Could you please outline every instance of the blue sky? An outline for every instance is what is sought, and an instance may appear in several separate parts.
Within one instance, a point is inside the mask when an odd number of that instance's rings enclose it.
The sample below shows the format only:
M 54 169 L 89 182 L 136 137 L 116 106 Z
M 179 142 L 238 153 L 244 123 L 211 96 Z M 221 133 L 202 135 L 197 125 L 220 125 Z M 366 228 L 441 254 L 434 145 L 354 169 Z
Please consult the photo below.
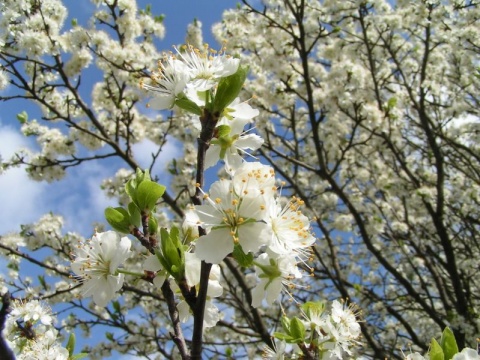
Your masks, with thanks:
M 108 168 L 103 161 L 71 169 L 63 181 L 50 184 L 30 181 L 22 169 L 12 169 L 0 176 L 0 186 L 2 190 L 0 200 L 4 209 L 0 226 L 0 234 L 19 230 L 20 224 L 35 222 L 41 215 L 50 211 L 64 215 L 66 229 L 80 232 L 86 236 L 92 231 L 94 222 L 104 222 L 103 211 L 106 206 L 115 205 L 105 197 L 99 188 L 102 179 L 115 173 L 116 169 Z M 237 6 L 237 0 L 193 0 L 153 1 L 139 0 L 138 9 L 145 8 L 148 4 L 152 4 L 152 13 L 156 15 L 165 14 L 166 37 L 159 43 L 159 50 L 170 50 L 173 44 L 183 43 L 187 26 L 195 18 L 203 23 L 204 41 L 217 48 L 211 33 L 211 25 L 221 20 L 223 10 Z M 23 110 L 27 110 L 30 119 L 40 119 L 41 114 L 36 107 L 24 101 L 0 102 L 0 153 L 3 159 L 7 159 L 17 150 L 25 147 L 33 149 L 38 148 L 34 139 L 23 137 L 15 115 Z M 68 7 L 69 16 L 68 25 L 73 17 L 78 19 L 79 24 L 85 24 L 97 6 L 86 0 L 80 1 L 65 0 L 64 4 Z M 139 145 L 136 151 L 140 154 L 150 155 L 151 150 L 149 143 Z M 172 145 L 171 151 L 177 151 Z M 165 156 L 169 156 L 167 151 Z

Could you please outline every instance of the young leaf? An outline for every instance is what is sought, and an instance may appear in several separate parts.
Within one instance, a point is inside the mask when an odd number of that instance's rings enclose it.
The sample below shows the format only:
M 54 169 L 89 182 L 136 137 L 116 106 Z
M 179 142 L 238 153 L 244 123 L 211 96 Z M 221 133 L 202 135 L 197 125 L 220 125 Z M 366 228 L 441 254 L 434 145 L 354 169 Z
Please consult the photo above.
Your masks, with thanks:
M 114 229 L 119 232 L 126 234 L 130 233 L 130 215 L 127 210 L 120 207 L 115 208 L 109 207 L 105 209 L 105 217 L 107 221 L 112 227 Z
M 290 335 L 278 332 L 274 332 L 273 336 L 278 339 L 280 340 L 284 340 L 288 343 L 292 343 L 295 342 L 293 338 Z
M 429 352 L 430 360 L 448 360 L 450 359 L 445 359 L 444 353 L 441 347 L 435 339 L 432 339 Z
M 136 205 L 132 202 L 131 201 L 128 205 L 128 210 L 130 217 L 130 224 L 136 226 L 138 229 L 141 225 L 141 215 L 139 210 Z
M 288 317 L 284 316 L 281 319 L 282 328 L 283 328 L 285 332 L 289 334 L 290 332 L 290 319 Z
M 232 254 L 234 258 L 241 267 L 247 268 L 253 266 L 253 254 L 250 253 L 246 254 L 243 250 L 240 244 L 235 244 L 234 249 Z
M 193 114 L 200 116 L 202 115 L 202 111 L 200 107 L 197 104 L 185 97 L 186 98 L 182 98 L 175 101 L 175 105 Z
M 455 337 L 452 331 L 449 327 L 446 327 L 443 332 L 442 335 L 440 342 L 441 347 L 443 351 L 445 359 L 448 360 L 453 358 L 453 356 L 459 352 Z
M 151 181 L 142 181 L 138 186 L 136 190 L 136 196 L 133 200 L 141 211 L 152 211 L 155 206 L 156 202 L 158 201 L 165 191 L 166 187 L 155 182 Z
M 218 85 L 214 100 L 213 111 L 221 113 L 238 95 L 246 79 L 247 75 L 249 69 L 248 66 L 240 66 L 235 74 L 229 76 L 221 79 Z
M 113 309 L 114 307 L 115 312 L 120 313 L 121 309 L 120 303 L 117 301 L 112 301 Z
M 69 337 L 66 347 L 67 351 L 68 349 L 69 357 L 72 357 L 73 355 L 74 350 L 75 346 L 76 338 L 75 339 L 75 334 L 72 332 Z
M 305 327 L 302 321 L 296 317 L 294 317 L 290 322 L 290 334 L 297 343 L 302 342 L 304 341 L 305 337 Z
M 16 115 L 17 119 L 21 124 L 25 124 L 28 120 L 28 115 L 26 111 L 22 111 L 22 112 Z
M 86 353 L 81 353 L 71 356 L 71 360 L 77 360 L 82 359 L 88 356 L 90 354 Z
M 149 234 L 155 235 L 157 233 L 158 227 L 158 222 L 154 216 L 149 216 L 148 227 L 149 225 Z

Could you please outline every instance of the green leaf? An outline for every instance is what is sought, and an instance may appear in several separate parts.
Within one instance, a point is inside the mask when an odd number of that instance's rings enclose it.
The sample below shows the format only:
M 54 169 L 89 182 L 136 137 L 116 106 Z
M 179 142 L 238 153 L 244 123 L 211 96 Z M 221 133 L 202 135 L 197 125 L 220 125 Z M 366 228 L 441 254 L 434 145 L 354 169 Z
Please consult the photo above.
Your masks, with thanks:
M 165 192 L 166 187 L 155 182 L 151 181 L 142 181 L 138 186 L 136 190 L 136 194 L 135 199 L 132 199 L 136 204 L 141 212 L 146 211 L 152 211 L 156 203 Z
M 284 316 L 281 319 L 281 323 L 282 327 L 286 333 L 290 334 L 290 319 L 288 317 Z
M 135 197 L 136 179 L 131 179 L 129 180 L 128 180 L 125 186 L 125 190 L 128 196 L 133 200 L 134 196 Z
M 278 332 L 274 332 L 273 336 L 276 338 L 280 340 L 284 340 L 288 343 L 290 343 L 294 342 L 292 337 L 290 335 Z
M 227 77 L 222 78 L 219 82 L 215 95 L 213 106 L 213 112 L 222 113 L 227 106 L 232 103 L 234 99 L 238 96 L 246 79 L 249 70 L 249 66 L 239 66 L 237 72 Z
M 157 219 L 153 216 L 150 216 L 149 219 L 148 223 L 149 229 L 149 234 L 154 235 L 157 233 L 158 229 L 158 223 Z
M 240 244 L 235 244 L 234 249 L 232 254 L 234 258 L 241 267 L 248 268 L 252 266 L 253 266 L 253 261 L 254 259 L 253 254 L 250 253 L 246 254 L 243 250 Z
M 119 302 L 117 301 L 113 301 L 112 304 L 115 311 L 115 312 L 120 313 L 121 307 Z
M 25 124 L 28 120 L 28 115 L 26 111 L 22 111 L 22 112 L 16 115 L 17 119 L 21 124 Z
M 170 274 L 170 272 L 166 270 L 169 269 L 170 266 L 166 259 L 163 256 L 161 251 L 157 250 L 156 249 L 155 253 L 157 257 L 157 258 L 161 264 L 163 268 L 166 271 Z
M 310 319 L 313 317 L 317 317 L 325 311 L 325 303 L 319 301 L 317 302 L 307 302 L 301 306 L 301 307 L 305 314 L 308 319 Z
M 130 215 L 127 210 L 120 207 L 115 208 L 109 207 L 105 209 L 105 217 L 107 221 L 112 227 L 114 229 L 119 232 L 127 234 L 130 233 Z
M 178 228 L 173 227 L 169 234 L 166 229 L 162 228 L 161 231 L 161 241 L 162 255 L 166 264 L 164 267 L 175 279 L 179 280 L 184 276 L 185 262 L 184 250 L 180 240 L 180 233 Z
M 114 338 L 113 333 L 109 332 L 106 332 L 105 335 L 108 340 L 113 341 L 114 341 Z
M 219 138 L 224 137 L 229 135 L 231 131 L 231 127 L 227 125 L 221 125 L 216 128 L 217 134 L 217 138 Z
M 296 317 L 294 317 L 290 322 L 290 334 L 295 341 L 295 342 L 300 343 L 298 342 L 303 342 L 305 338 L 305 327 L 302 321 Z
M 137 227 L 138 229 L 141 225 L 141 215 L 139 210 L 137 206 L 132 202 L 131 201 L 128 205 L 128 212 L 130 216 L 129 218 L 130 220 L 130 224 Z
M 185 110 L 196 115 L 200 116 L 202 115 L 202 111 L 200 107 L 194 102 L 185 97 L 184 98 L 178 99 L 175 101 L 175 105 L 176 105 L 180 108 Z
M 395 107 L 397 103 L 397 99 L 395 97 L 391 97 L 388 101 L 387 103 L 387 107 L 388 109 L 392 109 L 395 108 Z
M 45 277 L 42 275 L 40 275 L 37 277 L 40 283 L 43 288 L 44 289 L 46 290 L 47 289 L 47 285 L 45 281 Z
M 66 347 L 69 353 L 69 357 L 72 357 L 75 347 L 76 340 L 75 335 L 73 332 L 71 332 Z
M 441 347 L 435 339 L 432 339 L 429 352 L 430 360 L 448 360 L 446 359 L 445 359 L 443 351 Z
M 453 358 L 453 356 L 459 352 L 455 337 L 452 331 L 449 327 L 446 327 L 443 332 L 441 337 L 440 344 L 444 354 L 445 360 L 449 360 Z
M 151 181 L 151 177 L 149 173 L 149 171 L 147 168 L 143 173 L 142 170 L 137 168 L 137 182 L 138 184 L 142 182 L 143 181 Z
M 76 360 L 84 358 L 88 356 L 90 354 L 86 353 L 80 353 L 75 355 L 74 354 L 71 358 L 72 360 Z

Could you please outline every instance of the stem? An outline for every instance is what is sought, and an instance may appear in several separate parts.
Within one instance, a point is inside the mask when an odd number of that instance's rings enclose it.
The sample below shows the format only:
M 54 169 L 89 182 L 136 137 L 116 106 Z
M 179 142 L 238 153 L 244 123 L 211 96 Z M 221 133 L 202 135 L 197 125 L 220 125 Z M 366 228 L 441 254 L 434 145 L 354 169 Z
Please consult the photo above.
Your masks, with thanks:
M 117 269 L 116 273 L 119 274 L 131 275 L 132 276 L 143 278 L 146 275 L 143 273 L 133 272 L 131 271 L 119 269 Z
M 212 265 L 202 261 L 201 265 L 200 282 L 196 303 L 194 309 L 194 325 L 192 338 L 191 355 L 191 359 L 201 359 L 203 343 L 203 327 L 205 306 L 207 295 L 209 276 Z M 216 124 L 220 114 L 212 114 L 205 107 L 204 113 L 200 118 L 202 128 L 198 142 L 197 165 L 197 172 L 196 176 L 197 188 L 192 201 L 195 205 L 202 205 L 202 195 L 201 188 L 204 184 L 205 156 L 207 150 L 213 137 Z M 199 227 L 199 235 L 201 236 L 206 234 L 204 229 Z
M 3 295 L 1 300 L 2 306 L 0 310 L 0 358 L 6 360 L 15 360 L 15 357 L 13 353 L 6 343 L 5 339 L 1 336 L 5 326 L 7 315 L 11 312 L 10 305 L 11 300 L 9 291 Z
M 180 352 L 181 356 L 183 360 L 190 360 L 191 358 L 188 352 L 188 350 L 183 334 L 181 327 L 178 311 L 176 307 L 175 298 L 174 294 L 169 284 L 168 280 L 166 280 L 161 288 L 162 293 L 167 303 L 168 308 L 170 317 L 172 321 L 174 332 L 171 336 L 177 347 Z

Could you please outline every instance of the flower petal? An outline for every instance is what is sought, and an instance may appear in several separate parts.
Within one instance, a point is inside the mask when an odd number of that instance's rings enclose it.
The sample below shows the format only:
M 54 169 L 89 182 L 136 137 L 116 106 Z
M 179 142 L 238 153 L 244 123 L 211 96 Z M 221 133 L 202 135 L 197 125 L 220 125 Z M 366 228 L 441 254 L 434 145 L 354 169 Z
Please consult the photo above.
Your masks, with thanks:
M 218 264 L 222 262 L 225 257 L 233 251 L 233 240 L 230 234 L 230 229 L 226 229 L 222 228 L 213 230 L 208 234 L 199 238 L 196 243 L 195 253 L 200 259 L 213 264 Z

